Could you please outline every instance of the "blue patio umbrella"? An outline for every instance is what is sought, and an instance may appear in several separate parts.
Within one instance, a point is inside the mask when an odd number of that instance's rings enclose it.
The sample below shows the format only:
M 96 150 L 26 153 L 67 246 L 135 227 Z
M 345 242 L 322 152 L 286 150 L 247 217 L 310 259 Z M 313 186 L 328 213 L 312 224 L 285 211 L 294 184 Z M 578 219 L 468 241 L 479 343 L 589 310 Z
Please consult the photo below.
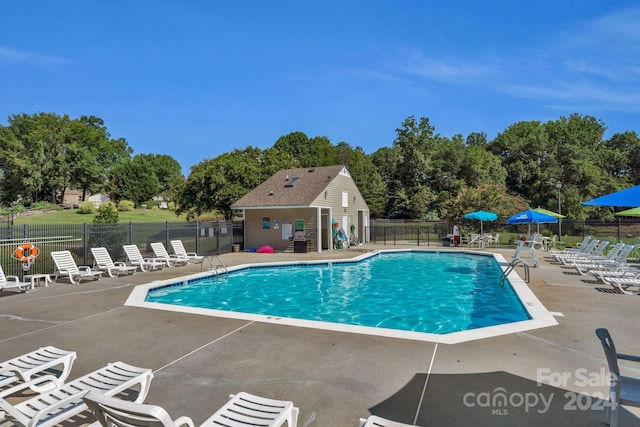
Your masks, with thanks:
M 497 218 L 497 214 L 490 212 L 484 211 L 480 210 L 482 211 L 477 211 L 469 213 L 464 215 L 464 218 L 469 219 L 473 219 L 480 220 L 481 224 L 481 234 L 485 234 L 483 232 L 483 222 L 486 221 L 495 221 Z
M 631 207 L 635 207 L 640 206 L 640 185 L 605 195 L 582 203 L 583 206 L 608 206 Z
M 515 215 L 511 217 L 507 220 L 507 224 L 529 224 L 529 235 L 530 233 L 530 223 L 536 223 L 538 224 L 543 223 L 557 223 L 559 218 L 533 210 L 526 210 Z

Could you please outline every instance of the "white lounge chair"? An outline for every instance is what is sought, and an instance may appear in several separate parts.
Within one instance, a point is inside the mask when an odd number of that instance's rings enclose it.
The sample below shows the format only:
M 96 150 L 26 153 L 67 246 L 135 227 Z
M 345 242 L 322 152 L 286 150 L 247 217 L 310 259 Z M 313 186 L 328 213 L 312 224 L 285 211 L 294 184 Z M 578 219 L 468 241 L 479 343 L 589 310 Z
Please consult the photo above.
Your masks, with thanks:
M 389 420 L 375 415 L 371 415 L 366 419 L 360 418 L 359 423 L 359 427 L 414 427 L 414 424 L 407 424 Z
M 62 350 L 52 346 L 47 346 L 0 363 L 0 388 L 4 387 L 17 382 L 26 382 L 31 380 L 32 378 L 54 372 L 52 368 L 60 366 L 60 369 L 55 371 L 60 373 L 50 382 L 38 385 L 34 384 L 31 388 L 33 392 L 40 393 L 58 387 L 63 384 L 70 373 L 73 363 L 77 356 L 75 352 Z
M 618 415 L 620 409 L 620 405 L 627 405 L 636 407 L 640 407 L 640 378 L 621 376 L 618 364 L 618 360 L 626 360 L 636 362 L 640 362 L 640 356 L 617 353 L 612 339 L 607 329 L 603 328 L 598 328 L 595 332 L 600 341 L 604 351 L 610 372 L 610 391 L 609 395 L 610 401 L 604 403 L 605 409 L 604 414 L 606 423 L 613 427 L 617 427 Z
M 575 262 L 588 262 L 592 260 L 603 258 L 602 254 L 607 246 L 609 245 L 609 242 L 605 240 L 597 242 L 596 246 L 587 254 L 577 253 L 574 257 L 574 255 L 565 256 L 556 258 L 566 265 Z
M 175 255 L 170 255 L 167 251 L 163 243 L 159 242 L 155 242 L 150 244 L 153 251 L 156 259 L 165 261 L 168 267 L 173 267 L 183 265 L 187 265 L 189 260 L 182 258 Z
M 542 241 L 542 236 L 540 233 L 534 232 L 525 240 L 525 244 L 528 246 L 535 248 L 536 248 L 537 245 L 539 249 L 546 249 L 545 246 L 543 239 Z
M 5 418 L 9 418 L 16 424 L 25 427 L 52 427 L 88 409 L 82 398 L 87 391 L 93 390 L 108 396 L 113 396 L 138 385 L 139 391 L 135 402 L 141 402 L 146 398 L 153 375 L 151 370 L 132 366 L 122 362 L 115 362 L 63 385 L 57 388 L 22 401 L 16 404 L 12 404 L 3 398 L 31 386 L 38 385 L 51 380 L 46 375 L 4 390 L 0 394 L 0 411 L 4 411 Z
M 640 274 L 640 268 L 626 265 L 613 269 L 603 269 L 591 270 L 587 273 L 597 278 L 599 282 L 607 284 L 604 279 L 607 278 L 631 278 L 639 274 Z
M 136 245 L 123 245 L 123 248 L 127 256 L 128 260 L 131 265 L 139 267 L 142 271 L 147 272 L 152 270 L 163 269 L 167 264 L 163 261 L 152 258 L 144 258 Z
M 53 251 L 51 254 L 57 269 L 54 274 L 56 280 L 61 277 L 67 277 L 72 284 L 79 284 L 81 280 L 87 278 L 97 280 L 99 280 L 103 273 L 103 271 L 92 270 L 89 266 L 78 266 L 73 258 L 72 254 L 68 251 Z
M 555 249 L 550 249 L 549 251 L 552 255 L 559 254 L 564 254 L 572 252 L 579 251 L 585 248 L 588 243 L 594 238 L 590 235 L 586 235 L 588 236 L 585 236 L 582 242 L 578 244 L 576 248 L 566 248 L 561 250 Z
M 561 261 L 562 258 L 579 258 L 588 257 L 593 251 L 600 241 L 596 239 L 591 239 L 578 250 L 572 250 L 565 252 L 560 252 L 552 253 L 552 255 L 557 261 Z
M 137 266 L 129 266 L 122 262 L 114 262 L 111 257 L 108 251 L 105 247 L 98 247 L 94 248 L 90 248 L 95 261 L 95 267 L 100 270 L 106 271 L 109 277 L 117 277 L 121 274 L 134 274 L 138 268 Z
M 629 254 L 636 249 L 635 245 L 626 245 L 613 260 L 595 260 L 583 263 L 575 262 L 571 263 L 571 266 L 575 268 L 580 274 L 585 275 L 589 274 L 589 271 L 594 270 L 602 270 L 607 269 L 614 270 L 622 266 L 626 265 Z
M 194 252 L 187 252 L 181 240 L 171 240 L 170 243 L 176 256 L 179 258 L 183 258 L 188 260 L 188 262 L 198 263 L 202 263 L 205 257 L 198 255 Z
M 243 426 L 252 427 L 269 426 L 278 427 L 287 423 L 288 427 L 293 427 L 297 426 L 298 408 L 294 407 L 292 402 L 268 399 L 242 392 L 236 395 L 232 395 L 227 403 L 201 425 L 201 427 L 228 426 L 239 427 Z M 106 396 L 90 390 L 84 397 L 85 402 L 95 415 L 102 427 L 176 427 L 181 426 L 194 427 L 193 421 L 188 416 L 182 416 L 174 420 L 170 416 L 162 407 L 146 404 L 135 403 Z
M 538 261 L 536 253 L 535 248 L 532 246 L 525 245 L 525 241 L 519 240 L 518 239 L 515 253 L 512 257 L 512 259 L 520 259 L 528 263 L 526 264 L 532 263 L 536 267 L 538 267 Z
M 640 274 L 636 274 L 635 276 L 629 277 L 613 277 L 601 276 L 603 282 L 612 286 L 613 288 L 618 290 L 625 294 L 630 295 L 640 295 Z M 637 287 L 638 289 L 630 292 L 629 287 Z
M 30 289 L 33 289 L 33 283 L 26 282 L 22 282 L 17 276 L 11 275 L 6 276 L 1 266 L 0 267 L 0 291 L 9 290 L 17 290 L 21 292 L 26 292 Z
M 588 255 L 578 255 L 574 257 L 564 257 L 560 259 L 563 264 L 568 265 L 572 263 L 588 263 L 592 261 L 596 262 L 603 260 L 612 260 L 623 250 L 626 245 L 624 242 L 620 242 L 613 246 L 609 251 L 607 255 L 602 255 L 602 254 L 609 243 L 607 241 L 603 241 Z

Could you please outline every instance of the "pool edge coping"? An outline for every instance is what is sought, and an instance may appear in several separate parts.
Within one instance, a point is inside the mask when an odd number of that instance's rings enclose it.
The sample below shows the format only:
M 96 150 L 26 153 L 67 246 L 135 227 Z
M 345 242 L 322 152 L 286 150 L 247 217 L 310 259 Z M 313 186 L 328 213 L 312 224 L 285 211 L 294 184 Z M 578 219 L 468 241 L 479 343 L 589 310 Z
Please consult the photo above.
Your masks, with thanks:
M 431 333 L 407 331 L 318 321 L 288 318 L 258 314 L 239 313 L 220 310 L 170 305 L 145 301 L 147 293 L 151 289 L 210 276 L 216 274 L 209 270 L 203 272 L 176 278 L 156 281 L 134 287 L 123 305 L 127 306 L 227 318 L 252 322 L 259 322 L 340 332 L 361 334 L 446 344 L 454 344 L 559 325 L 552 313 L 548 311 L 521 277 L 513 269 L 506 276 L 524 308 L 532 319 L 440 335 Z M 343 263 L 359 262 L 370 257 L 389 252 L 409 252 L 413 251 L 434 252 L 468 253 L 475 255 L 494 256 L 504 273 L 510 263 L 500 254 L 469 250 L 425 249 L 404 249 L 379 250 L 368 252 L 353 258 L 304 261 L 290 261 L 242 264 L 228 267 L 229 272 L 254 267 Z

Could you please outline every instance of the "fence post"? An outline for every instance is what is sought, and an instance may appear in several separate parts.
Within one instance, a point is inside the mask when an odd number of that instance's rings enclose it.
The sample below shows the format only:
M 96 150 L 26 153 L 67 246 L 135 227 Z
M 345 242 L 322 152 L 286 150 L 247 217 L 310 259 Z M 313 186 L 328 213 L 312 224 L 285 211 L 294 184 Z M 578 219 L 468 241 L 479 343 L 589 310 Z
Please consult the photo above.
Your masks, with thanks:
M 220 220 L 218 220 L 217 223 L 216 243 L 216 251 L 217 255 L 220 255 L 220 241 L 221 237 L 220 228 Z
M 621 219 L 619 216 L 617 219 L 617 238 L 619 242 L 621 238 Z
M 417 228 L 417 246 L 420 246 L 420 238 L 421 228 L 419 225 Z
M 166 221 L 165 224 L 165 247 L 169 248 L 169 221 Z
M 83 265 L 88 265 L 88 253 L 87 255 L 88 250 L 87 245 L 88 247 L 88 225 L 87 223 L 83 223 Z
M 198 220 L 196 220 L 195 237 L 195 251 L 198 255 L 200 252 L 200 248 L 199 250 L 200 244 L 200 231 L 199 233 L 200 227 L 200 221 Z

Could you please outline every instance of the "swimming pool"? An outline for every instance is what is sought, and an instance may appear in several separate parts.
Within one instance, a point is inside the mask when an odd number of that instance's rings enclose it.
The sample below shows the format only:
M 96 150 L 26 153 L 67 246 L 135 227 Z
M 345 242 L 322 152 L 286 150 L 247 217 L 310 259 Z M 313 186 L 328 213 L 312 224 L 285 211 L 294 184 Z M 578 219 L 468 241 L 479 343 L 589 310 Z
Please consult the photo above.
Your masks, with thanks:
M 240 266 L 226 278 L 203 276 L 174 283 L 157 284 L 146 288 L 145 294 L 128 300 L 127 304 L 174 310 L 180 310 L 236 318 L 352 332 L 446 342 L 470 339 L 458 336 L 470 333 L 475 337 L 485 336 L 487 329 L 494 329 L 493 334 L 507 333 L 514 328 L 508 326 L 539 320 L 537 307 L 541 305 L 530 291 L 523 300 L 516 286 L 501 288 L 499 284 L 503 269 L 494 256 L 438 251 L 388 251 L 364 255 L 353 261 L 302 263 L 291 263 L 281 266 Z M 509 277 L 510 282 L 518 282 L 519 276 Z M 557 324 L 551 315 L 545 319 Z M 452 339 L 437 339 L 445 334 Z

